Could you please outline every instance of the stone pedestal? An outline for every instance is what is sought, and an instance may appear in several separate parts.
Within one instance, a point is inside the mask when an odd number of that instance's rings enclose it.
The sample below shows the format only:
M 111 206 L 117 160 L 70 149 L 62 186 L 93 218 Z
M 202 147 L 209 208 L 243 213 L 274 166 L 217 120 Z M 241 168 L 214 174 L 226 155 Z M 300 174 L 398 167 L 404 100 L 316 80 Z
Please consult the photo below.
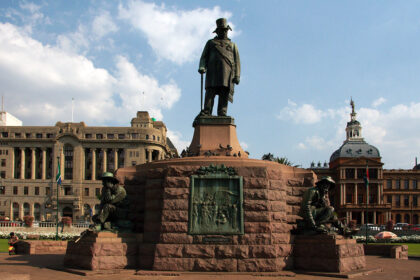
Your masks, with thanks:
M 244 158 L 248 158 L 248 156 L 241 147 L 238 140 L 236 132 L 236 126 L 233 118 L 229 117 L 201 116 L 196 118 L 193 124 L 194 128 L 195 128 L 192 142 L 191 143 L 189 149 L 190 154 L 195 156 L 200 155 L 210 155 L 208 154 L 223 156 L 236 156 Z
M 338 235 L 321 235 L 307 236 L 299 235 L 295 237 L 293 253 L 294 257 L 294 266 L 296 269 L 313 271 L 334 272 L 347 272 L 365 268 L 366 266 L 363 244 L 357 244 L 355 239 L 346 239 L 342 236 Z
M 108 232 L 93 233 L 93 232 L 83 236 L 78 242 L 72 241 L 68 242 L 64 263 L 66 267 L 91 270 L 108 270 L 130 268 L 137 268 L 137 263 L 138 245 L 141 240 L 141 235 L 137 234 L 119 234 Z
M 153 162 L 138 166 L 118 169 L 116 176 L 125 185 L 132 209 L 130 212 L 137 231 L 143 233 L 143 241 L 139 247 L 138 265 L 140 269 L 171 271 L 224 271 L 237 272 L 280 271 L 286 268 L 292 268 L 292 259 L 291 252 L 292 246 L 290 230 L 295 226 L 302 194 L 305 190 L 313 185 L 316 178 L 314 173 L 308 170 L 282 165 L 274 162 L 222 156 L 211 156 L 209 157 L 191 157 Z M 233 234 L 193 234 L 189 233 L 190 201 L 192 176 L 202 167 L 223 165 L 234 169 L 243 180 L 243 233 Z

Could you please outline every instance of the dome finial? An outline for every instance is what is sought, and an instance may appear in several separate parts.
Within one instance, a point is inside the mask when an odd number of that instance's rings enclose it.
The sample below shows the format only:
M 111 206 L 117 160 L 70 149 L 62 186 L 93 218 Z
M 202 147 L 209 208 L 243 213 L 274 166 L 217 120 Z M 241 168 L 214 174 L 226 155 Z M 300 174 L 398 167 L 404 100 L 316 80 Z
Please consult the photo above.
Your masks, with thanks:
M 355 110 L 354 107 L 355 109 L 354 102 L 352 99 L 352 96 L 351 99 L 350 104 L 352 108 L 352 114 L 356 113 L 355 112 Z

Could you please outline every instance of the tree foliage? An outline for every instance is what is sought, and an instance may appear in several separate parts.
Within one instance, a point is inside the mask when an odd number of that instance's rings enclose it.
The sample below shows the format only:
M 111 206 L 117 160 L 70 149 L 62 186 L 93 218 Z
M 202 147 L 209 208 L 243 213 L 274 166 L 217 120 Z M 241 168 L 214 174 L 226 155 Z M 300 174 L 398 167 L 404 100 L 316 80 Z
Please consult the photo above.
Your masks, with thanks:
M 275 162 L 285 165 L 291 166 L 298 167 L 298 165 L 293 165 L 293 163 L 285 157 L 276 157 L 272 154 L 271 153 L 267 153 L 262 156 L 262 160 L 272 161 Z

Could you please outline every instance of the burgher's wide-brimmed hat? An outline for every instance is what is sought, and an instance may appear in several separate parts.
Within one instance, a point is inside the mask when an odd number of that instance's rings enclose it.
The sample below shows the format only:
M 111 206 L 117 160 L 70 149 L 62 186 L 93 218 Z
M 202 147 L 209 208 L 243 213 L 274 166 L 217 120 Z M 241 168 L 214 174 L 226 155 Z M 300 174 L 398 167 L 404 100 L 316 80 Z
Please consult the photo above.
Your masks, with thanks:
M 329 185 L 329 189 L 334 188 L 336 183 L 335 182 L 331 177 L 332 176 L 324 176 L 315 184 L 318 185 L 319 185 L 323 183 L 328 183 Z
M 216 20 L 216 22 L 217 28 L 212 32 L 215 33 L 216 33 L 217 29 L 227 29 L 232 30 L 231 27 L 227 24 L 227 20 L 224 18 L 220 18 Z
M 109 172 L 105 172 L 101 177 L 102 180 L 110 180 L 114 182 L 115 183 L 119 183 L 118 179 L 116 179 L 113 173 Z

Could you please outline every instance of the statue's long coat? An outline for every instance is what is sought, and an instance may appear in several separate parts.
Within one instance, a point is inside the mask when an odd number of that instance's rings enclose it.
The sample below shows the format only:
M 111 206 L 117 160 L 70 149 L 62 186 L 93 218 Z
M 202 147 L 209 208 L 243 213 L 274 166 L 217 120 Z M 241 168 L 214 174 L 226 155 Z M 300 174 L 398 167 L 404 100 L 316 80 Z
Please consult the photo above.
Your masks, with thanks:
M 240 61 L 238 49 L 235 43 L 234 43 L 229 39 L 219 39 L 216 37 L 208 41 L 205 46 L 200 60 L 199 69 L 203 67 L 206 71 L 206 78 L 205 87 L 206 89 L 214 87 L 225 87 L 229 88 L 229 101 L 233 102 L 234 85 L 232 81 L 235 76 L 239 81 L 240 75 Z

